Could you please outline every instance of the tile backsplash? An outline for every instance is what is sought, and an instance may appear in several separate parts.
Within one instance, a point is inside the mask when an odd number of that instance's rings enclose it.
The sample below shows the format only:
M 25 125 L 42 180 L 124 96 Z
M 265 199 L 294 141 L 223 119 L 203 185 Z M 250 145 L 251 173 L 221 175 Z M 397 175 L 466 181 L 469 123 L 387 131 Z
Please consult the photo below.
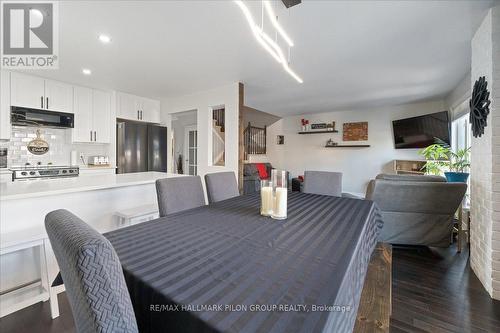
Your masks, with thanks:
M 71 129 L 44 128 L 40 128 L 41 136 L 49 145 L 49 151 L 43 155 L 34 155 L 27 150 L 28 143 L 36 137 L 36 131 L 38 128 L 32 127 L 27 127 L 13 126 L 12 128 L 10 141 L 0 143 L 0 147 L 4 147 L 8 149 L 8 156 L 7 161 L 8 167 L 19 166 L 24 166 L 27 162 L 35 166 L 39 161 L 43 164 L 51 163 L 55 165 L 69 165 L 71 161 L 70 155 L 72 150 L 76 150 L 78 154 L 83 153 L 86 158 L 91 155 L 110 155 L 109 145 L 85 144 L 75 144 L 71 143 Z M 78 160 L 79 164 L 83 164 L 82 160 Z

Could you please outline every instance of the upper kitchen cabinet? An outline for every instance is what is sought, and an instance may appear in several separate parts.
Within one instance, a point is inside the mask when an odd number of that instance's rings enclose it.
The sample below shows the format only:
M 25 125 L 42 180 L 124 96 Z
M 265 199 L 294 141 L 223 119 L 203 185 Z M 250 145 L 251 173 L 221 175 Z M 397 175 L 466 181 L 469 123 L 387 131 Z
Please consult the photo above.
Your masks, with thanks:
M 156 100 L 149 99 L 143 98 L 142 101 L 142 105 L 141 109 L 142 113 L 141 116 L 142 116 L 141 120 L 148 122 L 155 123 L 160 123 L 160 102 Z
M 68 84 L 52 80 L 45 79 L 38 77 L 13 72 L 11 75 L 11 105 L 30 108 L 42 109 L 52 111 L 73 113 L 73 86 Z
M 160 103 L 159 101 L 124 93 L 118 93 L 117 96 L 118 103 L 117 104 L 117 118 L 139 121 L 154 123 L 160 123 Z
M 45 80 L 45 109 L 54 111 L 63 112 L 73 112 L 73 86 L 68 84 L 56 81 L 50 80 Z
M 10 114 L 10 73 L 1 69 L 0 74 L 0 140 L 10 140 L 11 133 Z
M 130 94 L 122 93 L 117 93 L 117 118 L 127 119 L 134 120 L 139 120 L 139 108 L 140 108 L 139 104 L 138 97 Z
M 74 101 L 73 105 L 74 115 L 74 127 L 72 131 L 72 138 L 73 142 L 93 142 L 93 120 L 92 109 L 93 105 L 92 93 L 92 89 L 83 87 L 78 87 L 74 86 Z
M 110 143 L 111 141 L 111 94 L 107 92 L 97 90 L 93 90 L 93 116 L 94 138 L 94 142 L 101 143 Z
M 12 72 L 10 85 L 11 89 L 11 105 L 30 108 L 45 109 L 45 79 L 33 76 Z
M 111 143 L 111 94 L 107 92 L 83 87 L 74 87 L 74 108 L 75 122 L 72 134 L 72 142 L 98 143 Z

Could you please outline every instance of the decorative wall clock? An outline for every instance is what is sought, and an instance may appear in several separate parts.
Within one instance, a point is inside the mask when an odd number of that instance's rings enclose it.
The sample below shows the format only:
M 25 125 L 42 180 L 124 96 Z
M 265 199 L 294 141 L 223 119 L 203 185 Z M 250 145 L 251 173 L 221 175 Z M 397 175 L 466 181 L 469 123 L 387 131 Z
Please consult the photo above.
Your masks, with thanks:
M 490 94 L 487 89 L 487 82 L 484 75 L 475 82 L 473 89 L 472 95 L 469 103 L 470 107 L 470 114 L 469 118 L 471 125 L 472 130 L 472 134 L 476 137 L 481 137 L 484 133 L 484 129 L 487 125 L 487 117 L 489 113 L 489 106 L 491 102 L 489 99 Z
M 28 143 L 27 148 L 27 150 L 31 153 L 35 155 L 42 155 L 48 152 L 49 150 L 49 146 L 47 142 L 41 138 L 41 135 L 40 130 L 37 129 L 36 134 L 36 138 Z

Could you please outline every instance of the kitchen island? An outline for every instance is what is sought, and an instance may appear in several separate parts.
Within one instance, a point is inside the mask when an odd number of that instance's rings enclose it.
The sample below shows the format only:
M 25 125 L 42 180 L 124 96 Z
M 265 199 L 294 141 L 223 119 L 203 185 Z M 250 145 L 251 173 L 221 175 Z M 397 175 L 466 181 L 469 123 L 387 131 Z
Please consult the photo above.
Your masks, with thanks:
M 157 205 L 155 182 L 158 179 L 183 176 L 159 172 L 142 172 L 140 173 L 96 175 L 82 175 L 78 177 L 10 182 L 6 181 L 0 182 L 0 243 L 2 248 L 10 247 L 39 239 L 46 239 L 44 223 L 45 215 L 51 211 L 59 209 L 67 209 L 79 217 L 100 232 L 106 232 L 118 228 L 118 222 L 115 213 L 122 210 L 148 205 Z M 0 280 L 3 291 L 44 279 L 40 272 L 40 256 L 38 250 L 28 249 L 3 255 L 1 259 L 2 273 Z M 48 278 L 49 282 L 55 277 L 58 271 L 58 267 L 49 245 L 46 249 Z

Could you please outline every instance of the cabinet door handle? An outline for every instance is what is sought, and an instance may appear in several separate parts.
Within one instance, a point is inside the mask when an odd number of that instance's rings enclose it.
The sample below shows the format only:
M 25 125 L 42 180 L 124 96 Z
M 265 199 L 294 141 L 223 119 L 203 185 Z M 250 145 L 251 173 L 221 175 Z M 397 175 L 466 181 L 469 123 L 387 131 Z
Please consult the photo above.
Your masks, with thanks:
M 142 121 L 142 110 L 140 110 L 140 118 Z
M 94 142 L 98 141 L 96 139 L 96 131 L 94 131 Z
M 49 99 L 50 98 L 46 97 L 46 109 L 49 109 Z
M 90 131 L 90 141 L 92 141 L 92 131 Z
M 41 96 L 41 106 L 42 110 L 44 107 L 43 106 L 43 101 L 44 103 L 43 98 L 43 96 Z
M 141 119 L 143 119 L 143 110 L 141 110 Z
M 139 112 L 139 110 L 137 110 L 137 119 L 140 119 Z

